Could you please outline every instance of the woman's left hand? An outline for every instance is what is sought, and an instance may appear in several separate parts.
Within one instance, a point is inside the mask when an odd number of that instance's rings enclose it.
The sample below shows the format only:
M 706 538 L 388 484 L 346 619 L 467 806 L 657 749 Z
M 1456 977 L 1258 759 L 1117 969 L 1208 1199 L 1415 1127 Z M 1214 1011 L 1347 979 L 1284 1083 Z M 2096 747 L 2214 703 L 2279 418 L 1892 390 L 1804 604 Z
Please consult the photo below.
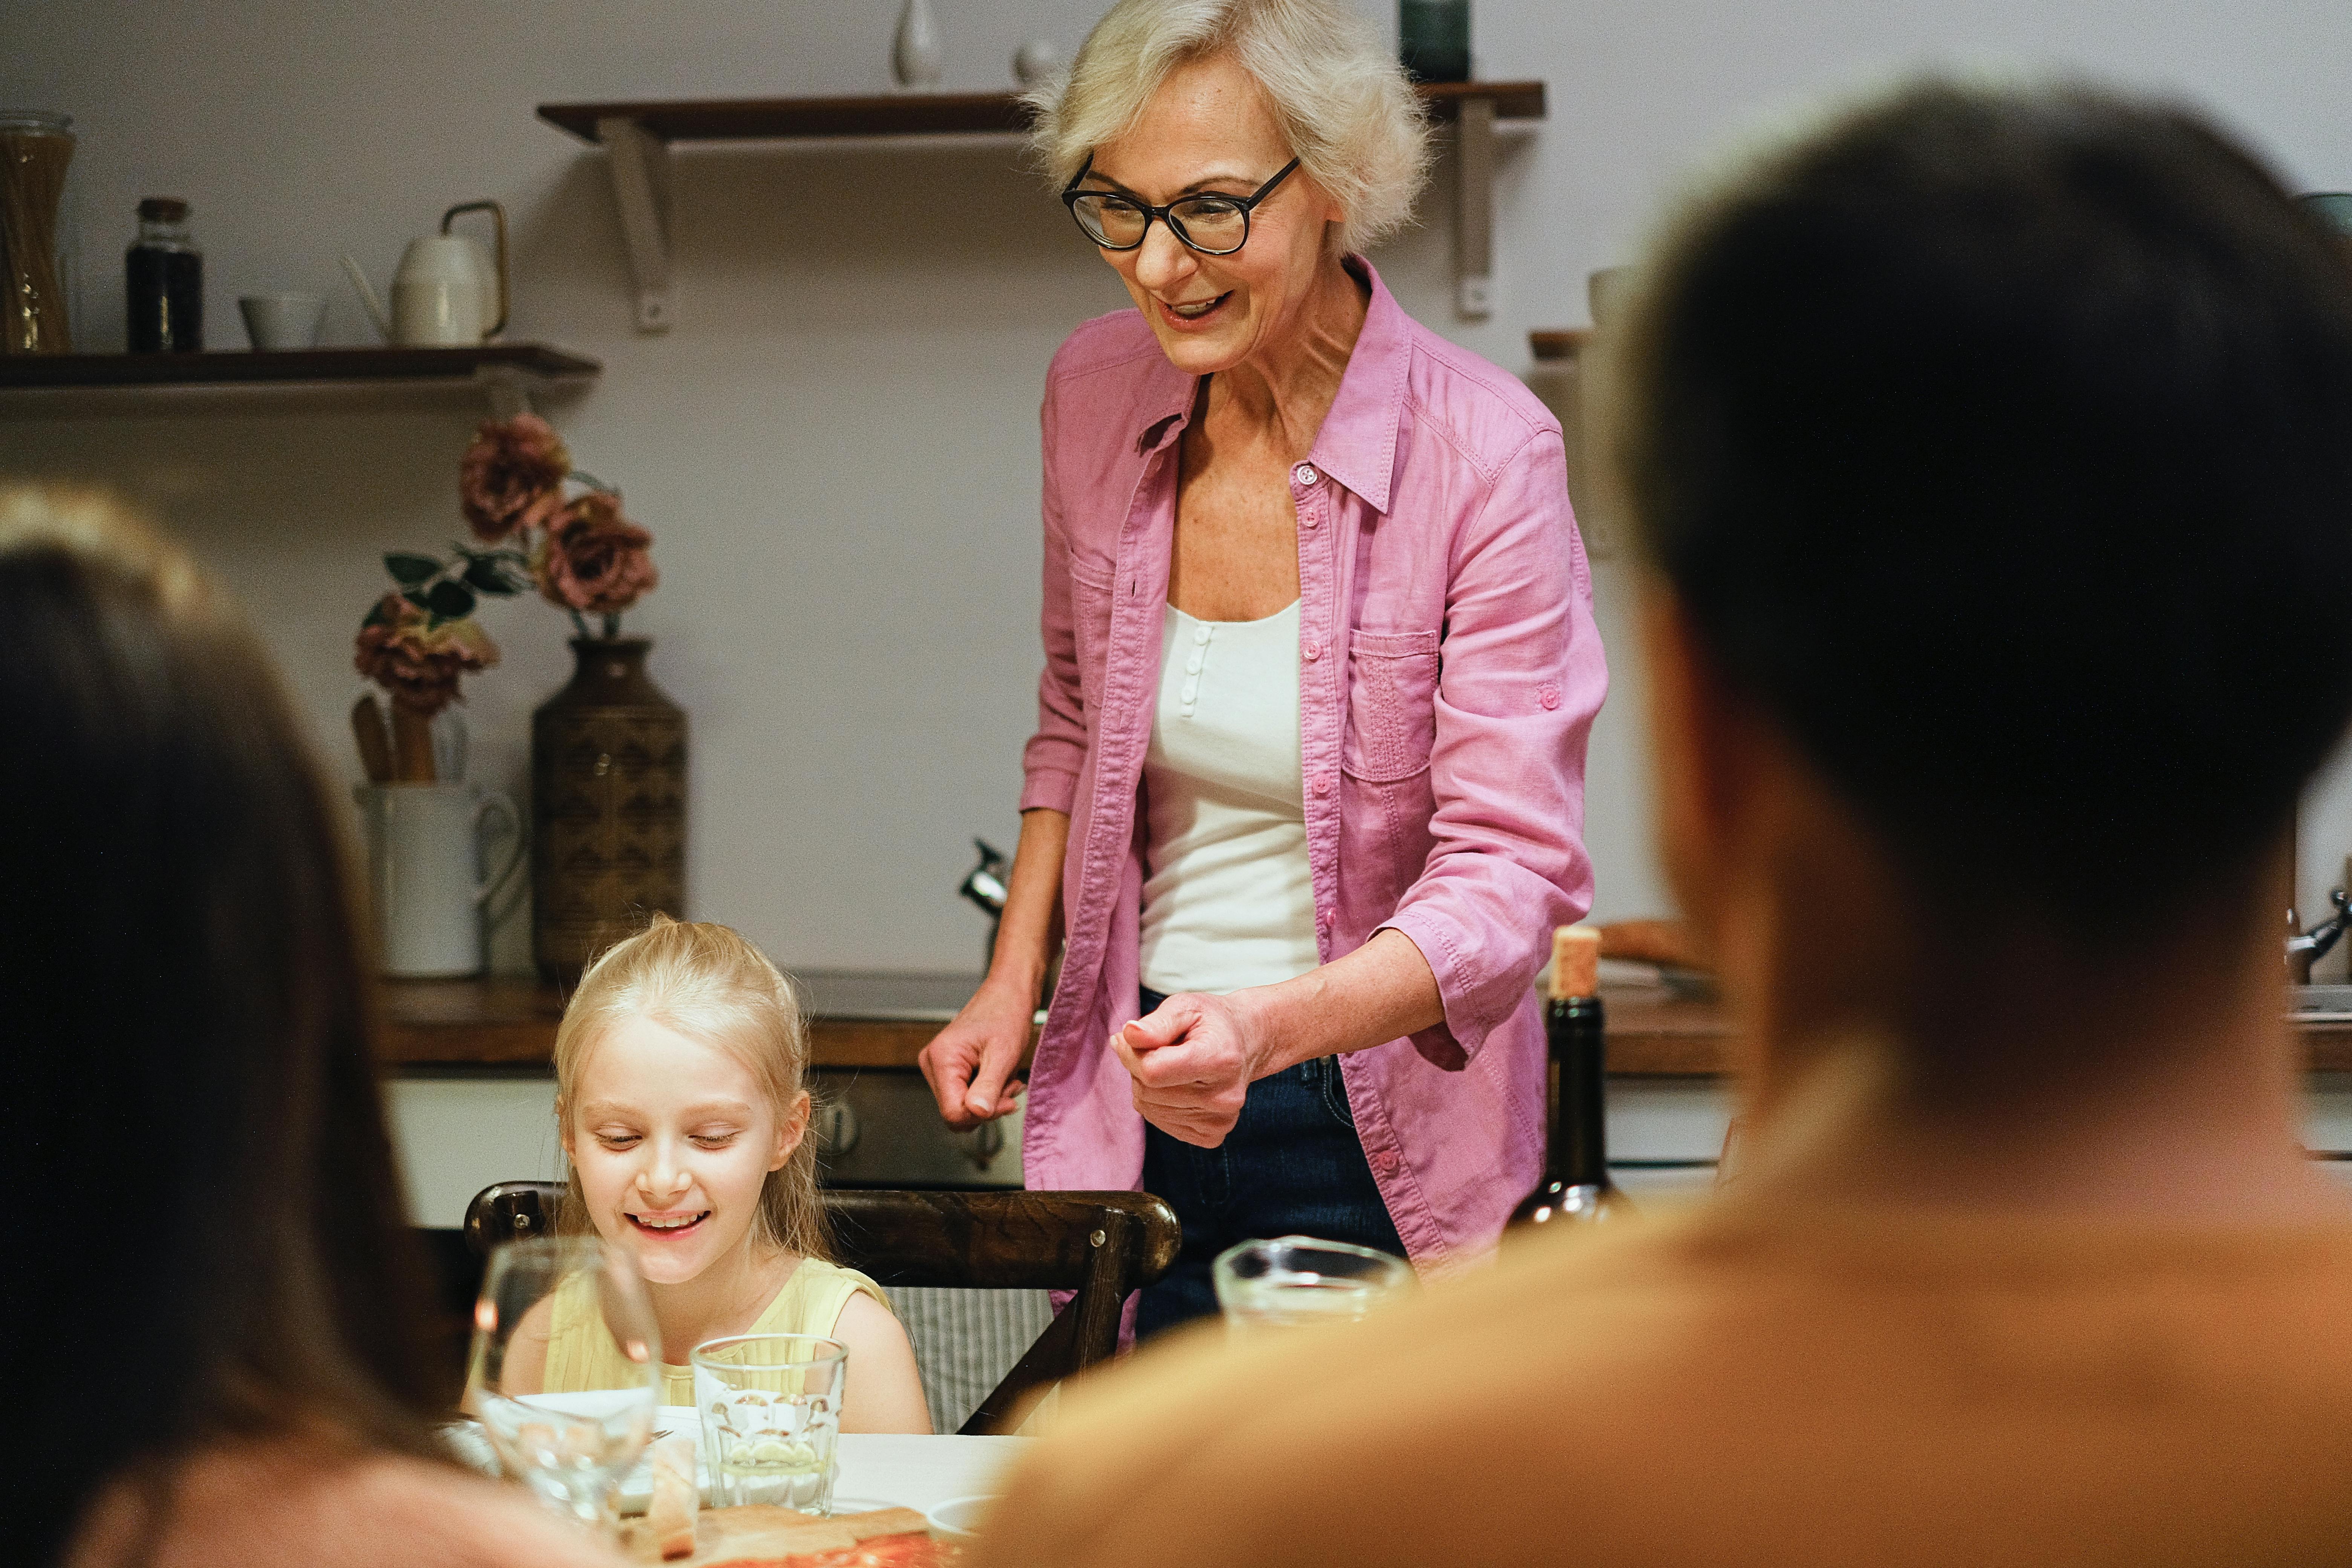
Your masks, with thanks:
M 1170 996 L 1149 1016 L 1132 1022 L 1112 1037 L 1111 1046 L 1133 1079 L 1133 1103 L 1146 1121 L 1182 1142 L 1206 1148 L 1218 1147 L 1236 1123 L 1250 1083 L 1268 1070 L 1263 1018 L 1246 991 L 1223 995 L 1187 993 Z

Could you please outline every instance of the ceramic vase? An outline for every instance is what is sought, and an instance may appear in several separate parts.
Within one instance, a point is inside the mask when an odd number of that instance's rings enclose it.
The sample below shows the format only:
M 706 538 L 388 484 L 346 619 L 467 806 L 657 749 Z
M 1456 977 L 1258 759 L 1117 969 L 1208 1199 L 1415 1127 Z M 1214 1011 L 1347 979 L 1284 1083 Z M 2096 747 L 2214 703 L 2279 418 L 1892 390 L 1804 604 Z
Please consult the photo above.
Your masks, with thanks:
M 1050 80 L 1061 68 L 1063 62 L 1059 47 L 1048 38 L 1034 38 L 1022 44 L 1013 57 L 1012 69 L 1016 82 L 1024 89 L 1035 88 Z
M 907 0 L 896 30 L 892 58 L 893 74 L 898 83 L 903 88 L 929 88 L 936 85 L 940 78 L 943 58 L 943 38 L 929 0 Z
M 575 670 L 572 682 L 535 711 L 532 722 L 533 958 L 544 978 L 568 985 L 600 950 L 637 929 L 654 912 L 683 918 L 688 716 L 654 684 L 645 670 L 648 638 L 572 639 Z

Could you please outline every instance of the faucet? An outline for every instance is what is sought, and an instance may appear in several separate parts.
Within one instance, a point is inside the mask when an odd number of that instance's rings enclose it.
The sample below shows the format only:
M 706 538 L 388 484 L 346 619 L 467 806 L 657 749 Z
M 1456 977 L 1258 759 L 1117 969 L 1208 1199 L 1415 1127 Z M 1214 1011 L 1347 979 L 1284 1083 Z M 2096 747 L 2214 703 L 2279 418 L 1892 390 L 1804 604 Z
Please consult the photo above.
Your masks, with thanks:
M 2336 913 L 2306 931 L 2301 929 L 2299 914 L 2291 906 L 2287 912 L 2287 935 L 2284 952 L 2290 977 L 2296 984 L 2308 985 L 2314 963 L 2327 952 L 2352 925 L 2352 900 L 2340 886 L 2330 896 Z
M 1010 866 L 1005 855 L 980 838 L 973 839 L 980 859 L 957 888 L 960 895 L 990 915 L 991 921 L 984 947 L 983 972 L 992 964 L 998 927 L 1009 892 L 1004 879 Z

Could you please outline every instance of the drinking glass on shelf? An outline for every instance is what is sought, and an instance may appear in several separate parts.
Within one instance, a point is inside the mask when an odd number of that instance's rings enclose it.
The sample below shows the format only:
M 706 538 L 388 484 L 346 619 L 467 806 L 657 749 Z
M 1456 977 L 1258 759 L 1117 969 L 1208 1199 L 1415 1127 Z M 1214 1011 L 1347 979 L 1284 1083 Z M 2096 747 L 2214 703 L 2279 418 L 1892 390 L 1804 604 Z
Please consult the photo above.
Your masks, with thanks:
M 1218 1302 L 1228 1326 L 1238 1331 L 1263 1329 L 1291 1329 L 1360 1319 L 1379 1302 L 1407 1289 L 1415 1278 L 1406 1261 L 1375 1249 L 1299 1236 L 1245 1242 L 1225 1250 L 1213 1264 L 1213 1279 Z
M 836 1341 L 806 1335 L 757 1334 L 708 1341 L 692 1352 L 694 1387 L 712 1507 L 777 1504 L 820 1514 L 831 1512 L 847 1348 Z
M 646 1287 L 631 1256 L 590 1237 L 530 1239 L 499 1247 L 489 1261 L 476 1310 L 467 1400 L 484 1426 L 504 1469 L 550 1503 L 594 1529 L 610 1529 L 609 1498 L 651 1440 L 656 1412 L 660 1355 L 658 1331 Z M 614 1386 L 587 1392 L 546 1393 L 551 1342 L 562 1334 L 568 1360 L 605 1368 Z

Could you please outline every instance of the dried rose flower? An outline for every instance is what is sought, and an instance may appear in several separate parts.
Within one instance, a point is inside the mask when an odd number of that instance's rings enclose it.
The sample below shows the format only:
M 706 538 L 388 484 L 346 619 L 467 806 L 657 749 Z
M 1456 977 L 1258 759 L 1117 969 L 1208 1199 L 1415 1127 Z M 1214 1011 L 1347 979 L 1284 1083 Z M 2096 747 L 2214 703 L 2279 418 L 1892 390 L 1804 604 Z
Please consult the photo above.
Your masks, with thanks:
M 452 620 L 433 627 L 426 613 L 395 593 L 387 594 L 372 611 L 358 634 L 354 664 L 360 674 L 384 689 L 396 705 L 427 717 L 437 714 L 457 697 L 459 676 L 497 665 L 500 651 L 479 626 L 469 618 Z
M 562 505 L 562 484 L 572 469 L 571 457 L 560 437 L 545 420 L 531 413 L 507 419 L 483 422 L 460 464 L 460 495 L 462 514 L 476 535 L 486 542 L 497 542 L 521 529 L 542 523 Z
M 658 574 L 648 553 L 652 534 L 622 516 L 617 492 L 593 491 L 578 497 L 546 522 L 544 535 L 530 564 L 542 596 L 556 605 L 583 614 L 618 614 L 658 584 Z

